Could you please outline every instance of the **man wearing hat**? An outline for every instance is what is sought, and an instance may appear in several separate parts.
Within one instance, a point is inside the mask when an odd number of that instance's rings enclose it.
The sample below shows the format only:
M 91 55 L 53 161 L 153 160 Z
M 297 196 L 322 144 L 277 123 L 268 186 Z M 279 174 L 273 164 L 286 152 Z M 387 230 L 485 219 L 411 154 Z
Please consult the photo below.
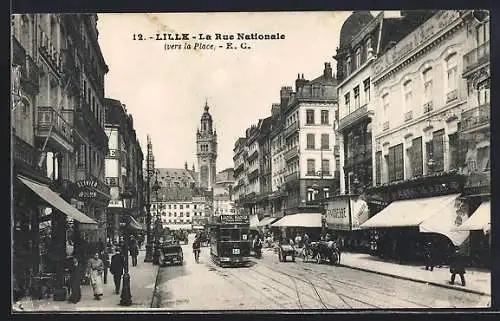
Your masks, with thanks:
M 121 278 L 123 274 L 125 262 L 123 257 L 120 252 L 120 247 L 116 247 L 115 252 L 111 259 L 110 271 L 113 275 L 114 282 L 115 286 L 115 294 L 119 294 L 121 282 Z

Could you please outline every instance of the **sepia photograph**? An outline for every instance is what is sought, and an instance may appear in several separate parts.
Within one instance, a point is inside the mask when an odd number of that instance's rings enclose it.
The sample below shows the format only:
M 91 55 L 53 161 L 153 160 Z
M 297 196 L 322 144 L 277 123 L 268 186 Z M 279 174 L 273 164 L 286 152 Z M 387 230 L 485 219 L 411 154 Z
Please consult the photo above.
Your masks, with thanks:
M 11 100 L 10 105 L 11 175 L 11 313 L 241 311 L 351 311 L 491 308 L 490 75 L 490 12 L 486 10 L 432 10 L 140 13 L 17 13 L 11 15 Z

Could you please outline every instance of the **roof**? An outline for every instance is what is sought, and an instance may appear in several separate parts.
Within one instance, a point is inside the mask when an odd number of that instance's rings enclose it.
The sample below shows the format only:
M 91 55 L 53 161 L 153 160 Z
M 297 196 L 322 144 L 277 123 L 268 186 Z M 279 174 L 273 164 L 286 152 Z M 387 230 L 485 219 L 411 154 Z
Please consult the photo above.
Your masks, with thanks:
M 219 182 L 235 181 L 234 180 L 234 170 L 233 168 L 229 168 L 217 173 L 216 178 L 216 183 Z
M 340 33 L 340 40 L 339 47 L 341 48 L 347 46 L 349 46 L 351 41 L 354 36 L 360 32 L 363 27 L 371 21 L 375 17 L 368 11 L 354 11 L 346 20 L 342 26 Z

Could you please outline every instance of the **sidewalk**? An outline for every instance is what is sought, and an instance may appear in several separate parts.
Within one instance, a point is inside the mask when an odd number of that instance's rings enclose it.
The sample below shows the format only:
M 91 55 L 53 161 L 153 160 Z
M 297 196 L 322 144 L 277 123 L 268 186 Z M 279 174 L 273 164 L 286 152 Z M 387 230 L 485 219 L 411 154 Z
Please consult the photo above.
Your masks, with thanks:
M 145 250 L 140 250 L 138 258 L 138 266 L 132 267 L 130 255 L 129 258 L 129 271 L 131 278 L 131 289 L 133 305 L 128 307 L 123 307 L 119 305 L 120 299 L 120 294 L 115 294 L 113 278 L 112 274 L 108 270 L 107 284 L 104 284 L 104 294 L 101 301 L 94 300 L 92 289 L 91 285 L 81 285 L 82 297 L 80 302 L 73 304 L 66 301 L 54 301 L 52 298 L 40 300 L 34 300 L 24 299 L 20 302 L 24 311 L 34 311 L 38 312 L 49 311 L 67 312 L 80 311 L 109 311 L 138 310 L 148 309 L 151 303 L 158 270 L 158 266 L 148 263 L 144 263 Z
M 491 272 L 477 269 L 468 268 L 465 275 L 466 283 L 465 287 L 461 286 L 460 278 L 457 274 L 454 285 L 449 284 L 451 276 L 448 265 L 440 268 L 436 268 L 432 271 L 425 270 L 425 266 L 421 265 L 407 265 L 388 262 L 377 257 L 366 254 L 343 252 L 341 256 L 341 265 L 346 267 L 393 277 L 450 288 L 457 290 L 491 296 Z

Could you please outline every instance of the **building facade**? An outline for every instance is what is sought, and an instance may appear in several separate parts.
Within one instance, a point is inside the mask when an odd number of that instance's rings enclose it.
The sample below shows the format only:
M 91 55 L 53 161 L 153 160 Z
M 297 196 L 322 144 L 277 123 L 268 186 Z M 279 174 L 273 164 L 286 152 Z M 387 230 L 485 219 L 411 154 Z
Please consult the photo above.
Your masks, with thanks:
M 110 191 L 111 199 L 108 206 L 106 219 L 108 240 L 111 242 L 117 241 L 122 234 L 121 223 L 125 223 L 125 219 L 122 196 L 123 192 L 130 192 L 132 197 L 130 206 L 131 210 L 125 210 L 132 216 L 134 221 L 143 221 L 144 211 L 143 182 L 143 175 L 142 170 L 144 159 L 143 153 L 135 132 L 133 125 L 133 116 L 127 113 L 126 106 L 119 101 L 111 98 L 106 98 L 106 132 L 109 138 L 108 143 L 108 152 L 106 158 L 105 172 L 107 183 L 110 187 Z
M 394 241 L 399 252 L 391 254 L 397 256 L 422 253 L 422 248 L 417 247 L 423 239 L 432 237 L 442 246 L 460 246 L 465 253 L 472 254 L 475 241 L 470 232 L 461 232 L 454 230 L 472 213 L 463 198 L 456 195 L 463 195 L 467 173 L 460 141 L 460 131 L 467 122 L 463 115 L 470 108 L 466 72 L 467 53 L 472 49 L 466 45 L 475 41 L 469 39 L 468 30 L 461 11 L 453 10 L 433 11 L 425 21 L 380 55 L 372 65 L 373 100 L 375 115 L 373 123 L 374 147 L 374 187 L 366 190 L 369 202 L 381 205 L 378 210 L 382 210 L 390 203 L 403 200 L 438 202 L 440 197 L 453 198 L 454 204 L 442 206 L 439 222 L 434 222 L 432 227 L 404 228 L 380 224 L 388 231 L 384 238 Z
M 212 189 L 215 182 L 216 175 L 217 147 L 217 134 L 213 126 L 213 122 L 212 117 L 209 112 L 209 107 L 206 102 L 204 109 L 205 110 L 201 118 L 201 127 L 197 131 L 196 137 L 197 149 L 197 156 L 199 171 L 199 183 L 201 188 L 208 189 Z
M 15 215 L 16 228 L 14 245 L 22 254 L 14 256 L 17 283 L 23 287 L 31 278 L 41 272 L 56 272 L 55 289 L 62 287 L 62 263 L 68 255 L 74 254 L 85 260 L 87 253 L 80 252 L 82 236 L 91 244 L 105 239 L 105 209 L 109 200 L 109 189 L 106 185 L 103 167 L 108 142 L 104 130 L 104 75 L 109 71 L 98 45 L 97 14 L 24 14 L 12 16 L 12 24 L 13 112 L 12 119 L 13 135 L 14 173 L 19 178 L 14 185 Z M 59 290 L 54 298 L 62 300 L 64 293 Z M 53 199 L 57 199 L 60 207 L 50 205 L 55 203 Z M 65 203 L 73 206 L 61 206 Z
M 236 213 L 235 208 L 234 201 L 232 200 L 234 185 L 235 185 L 234 172 L 233 168 L 228 168 L 218 173 L 216 178 L 216 182 L 214 186 L 213 193 L 213 212 L 214 216 L 225 215 L 232 215 Z
M 284 155 L 286 166 L 286 172 L 284 189 L 287 193 L 286 204 L 286 214 L 299 212 L 306 209 L 309 203 L 316 201 L 320 198 L 327 198 L 338 192 L 339 176 L 336 166 L 334 151 L 335 135 L 333 124 L 337 107 L 337 96 L 336 81 L 329 63 L 325 63 L 323 75 L 311 81 L 304 79 L 303 75 L 297 78 L 295 92 L 292 93 L 284 114 L 284 123 L 283 138 L 286 144 Z
M 246 159 L 248 155 L 248 151 L 246 145 L 246 137 L 241 137 L 236 140 L 233 150 L 234 173 L 235 185 L 233 191 L 232 200 L 238 204 L 240 203 L 240 199 L 242 200 L 248 192 L 248 181 L 247 172 L 248 166 L 246 163 Z

